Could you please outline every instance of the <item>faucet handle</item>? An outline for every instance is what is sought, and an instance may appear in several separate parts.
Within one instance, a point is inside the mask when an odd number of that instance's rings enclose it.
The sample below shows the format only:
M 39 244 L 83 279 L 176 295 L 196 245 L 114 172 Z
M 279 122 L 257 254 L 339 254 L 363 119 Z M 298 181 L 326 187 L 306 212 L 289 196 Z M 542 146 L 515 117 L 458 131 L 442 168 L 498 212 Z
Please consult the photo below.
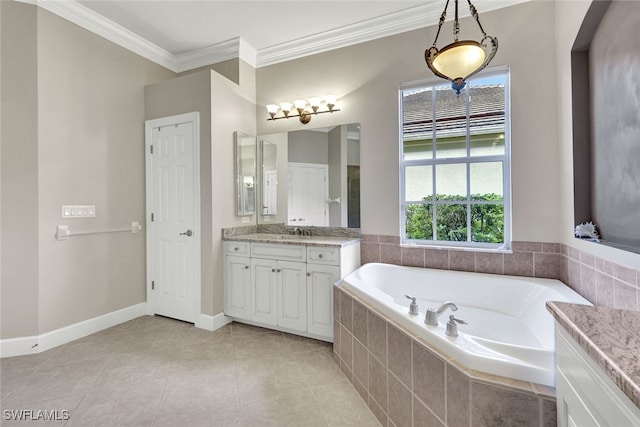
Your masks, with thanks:
M 467 324 L 469 323 L 461 319 L 455 318 L 454 315 L 450 315 L 449 318 L 449 322 L 454 323 L 452 322 L 457 322 L 459 324 Z
M 454 315 L 450 315 L 449 318 L 449 322 L 447 322 L 446 329 L 446 335 L 453 337 L 458 337 L 457 324 L 467 324 L 467 322 L 461 319 L 455 318 Z
M 419 313 L 418 305 L 416 302 L 416 297 L 408 296 L 410 295 L 405 295 L 405 297 L 411 300 L 411 302 L 409 308 L 409 314 L 412 315 L 418 315 Z

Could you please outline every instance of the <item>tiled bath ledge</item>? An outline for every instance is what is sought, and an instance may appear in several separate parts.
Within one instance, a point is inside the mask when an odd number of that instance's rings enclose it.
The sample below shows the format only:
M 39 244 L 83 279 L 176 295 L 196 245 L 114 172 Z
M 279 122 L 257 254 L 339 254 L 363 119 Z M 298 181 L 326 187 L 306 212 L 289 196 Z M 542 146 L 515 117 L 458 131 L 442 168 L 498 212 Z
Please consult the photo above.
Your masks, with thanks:
M 363 235 L 361 241 L 361 263 L 378 262 L 409 266 L 532 277 L 559 279 L 590 301 L 596 305 L 630 310 L 640 310 L 639 298 L 640 275 L 638 271 L 589 254 L 564 244 L 541 242 L 512 242 L 512 254 L 475 252 L 447 249 L 401 247 L 399 236 Z
M 544 386 L 467 370 L 400 326 L 385 319 L 371 307 L 338 286 L 334 286 L 334 358 L 348 378 L 383 426 L 407 427 L 416 426 L 432 426 L 469 427 L 507 425 L 556 426 L 555 390 Z

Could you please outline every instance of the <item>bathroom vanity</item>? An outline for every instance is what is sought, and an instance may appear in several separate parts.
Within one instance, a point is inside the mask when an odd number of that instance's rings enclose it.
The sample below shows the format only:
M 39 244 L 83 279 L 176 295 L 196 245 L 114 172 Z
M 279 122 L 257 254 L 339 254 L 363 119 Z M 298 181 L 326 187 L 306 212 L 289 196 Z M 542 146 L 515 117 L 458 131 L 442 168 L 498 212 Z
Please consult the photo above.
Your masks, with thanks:
M 556 319 L 556 380 L 558 427 L 618 426 L 640 426 L 640 313 L 615 309 L 553 302 L 548 302 L 547 306 Z
M 277 234 L 256 233 L 225 238 L 224 245 L 224 274 L 225 314 L 237 321 L 331 342 L 333 338 L 332 290 L 334 283 L 360 266 L 360 244 L 358 238 L 323 236 L 305 236 Z

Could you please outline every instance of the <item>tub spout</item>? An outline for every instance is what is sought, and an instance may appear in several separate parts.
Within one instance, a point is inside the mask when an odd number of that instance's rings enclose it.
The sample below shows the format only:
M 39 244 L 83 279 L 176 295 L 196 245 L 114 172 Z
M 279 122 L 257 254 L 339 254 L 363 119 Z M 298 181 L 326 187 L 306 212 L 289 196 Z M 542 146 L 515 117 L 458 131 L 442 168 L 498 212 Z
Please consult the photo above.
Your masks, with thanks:
M 426 324 L 432 326 L 438 326 L 438 318 L 443 312 L 449 308 L 453 311 L 457 311 L 458 308 L 453 302 L 447 301 L 440 306 L 437 310 L 431 309 L 433 308 L 428 308 L 426 312 L 425 321 Z

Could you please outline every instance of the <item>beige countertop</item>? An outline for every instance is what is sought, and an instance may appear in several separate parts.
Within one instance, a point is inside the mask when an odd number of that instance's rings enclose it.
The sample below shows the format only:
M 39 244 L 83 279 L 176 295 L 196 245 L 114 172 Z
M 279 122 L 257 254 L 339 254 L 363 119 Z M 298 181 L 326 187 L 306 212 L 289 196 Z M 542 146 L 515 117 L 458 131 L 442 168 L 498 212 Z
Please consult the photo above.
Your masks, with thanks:
M 283 244 L 305 245 L 322 246 L 333 246 L 342 247 L 357 243 L 361 240 L 360 239 L 347 237 L 323 236 L 305 236 L 281 234 L 257 233 L 250 234 L 238 235 L 231 237 L 224 237 L 223 240 L 234 241 L 242 241 L 268 243 Z
M 570 334 L 636 406 L 640 407 L 640 312 L 615 309 L 604 307 L 592 306 L 555 302 L 547 302 L 547 308 L 555 318 Z

